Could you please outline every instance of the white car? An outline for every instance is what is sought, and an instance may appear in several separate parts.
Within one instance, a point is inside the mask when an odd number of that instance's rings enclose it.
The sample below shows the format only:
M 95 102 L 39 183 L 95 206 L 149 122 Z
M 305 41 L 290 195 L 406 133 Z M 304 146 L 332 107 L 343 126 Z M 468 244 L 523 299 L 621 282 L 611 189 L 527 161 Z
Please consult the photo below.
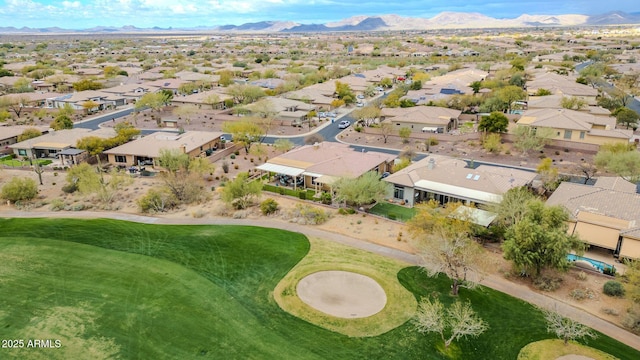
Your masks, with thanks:
M 345 120 L 344 120 L 340 122 L 338 126 L 340 130 L 341 129 L 345 129 L 350 126 L 350 122 Z

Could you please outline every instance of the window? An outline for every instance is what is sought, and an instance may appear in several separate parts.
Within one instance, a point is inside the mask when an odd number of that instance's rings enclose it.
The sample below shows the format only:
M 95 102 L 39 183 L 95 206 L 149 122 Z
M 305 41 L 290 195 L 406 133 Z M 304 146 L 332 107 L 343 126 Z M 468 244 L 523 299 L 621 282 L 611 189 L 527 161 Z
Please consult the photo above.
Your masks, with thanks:
M 120 155 L 115 155 L 115 161 L 118 163 L 126 163 L 126 156 Z
M 586 132 L 582 131 L 580 133 L 580 139 L 585 139 L 585 133 Z
M 404 189 L 403 187 L 395 186 L 394 189 L 394 198 L 399 199 L 404 199 Z
M 23 156 L 27 156 L 27 152 L 26 149 L 19 149 L 18 151 L 18 155 Z
M 565 130 L 564 133 L 564 139 L 571 139 L 572 135 L 572 130 Z

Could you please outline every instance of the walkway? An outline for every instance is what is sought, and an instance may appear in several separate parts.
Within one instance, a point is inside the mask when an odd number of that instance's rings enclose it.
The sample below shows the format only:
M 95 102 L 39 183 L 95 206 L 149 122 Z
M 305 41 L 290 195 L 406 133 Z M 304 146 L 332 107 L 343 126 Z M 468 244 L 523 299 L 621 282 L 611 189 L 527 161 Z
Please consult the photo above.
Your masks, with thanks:
M 79 212 L 25 212 L 17 211 L 0 211 L 0 217 L 7 218 L 31 218 L 36 217 L 57 218 L 106 218 L 151 224 L 214 225 L 239 225 L 256 226 L 282 229 L 332 241 L 385 256 L 398 259 L 413 265 L 419 265 L 421 261 L 418 256 L 395 249 L 386 247 L 324 230 L 292 223 L 277 219 L 252 219 L 210 218 L 176 218 L 154 217 L 120 213 L 83 211 Z M 613 324 L 568 304 L 532 291 L 523 285 L 513 283 L 500 276 L 494 275 L 489 275 L 482 280 L 480 284 L 520 299 L 542 308 L 553 309 L 564 316 L 574 319 L 635 349 L 640 351 L 640 337 L 633 334 Z

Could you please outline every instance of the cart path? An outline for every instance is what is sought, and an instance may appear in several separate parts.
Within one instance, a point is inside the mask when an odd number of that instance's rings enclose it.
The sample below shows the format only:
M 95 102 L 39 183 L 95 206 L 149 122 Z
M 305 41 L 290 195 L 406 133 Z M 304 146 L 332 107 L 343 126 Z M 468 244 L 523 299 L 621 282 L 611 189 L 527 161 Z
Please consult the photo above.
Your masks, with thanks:
M 1 218 L 105 218 L 151 224 L 184 225 L 240 225 L 264 227 L 282 229 L 332 241 L 385 256 L 401 260 L 412 265 L 420 265 L 421 260 L 418 256 L 399 250 L 372 243 L 333 232 L 318 229 L 311 226 L 295 224 L 278 219 L 235 219 L 219 217 L 203 218 L 175 218 L 146 216 L 113 212 L 94 212 L 90 211 L 72 212 L 39 212 L 7 211 L 0 211 Z M 494 275 L 486 275 L 481 282 L 482 285 L 507 294 L 542 308 L 553 309 L 564 316 L 580 322 L 639 351 L 640 351 L 640 337 L 596 316 L 558 300 L 532 291 L 524 285 L 513 283 L 500 276 Z

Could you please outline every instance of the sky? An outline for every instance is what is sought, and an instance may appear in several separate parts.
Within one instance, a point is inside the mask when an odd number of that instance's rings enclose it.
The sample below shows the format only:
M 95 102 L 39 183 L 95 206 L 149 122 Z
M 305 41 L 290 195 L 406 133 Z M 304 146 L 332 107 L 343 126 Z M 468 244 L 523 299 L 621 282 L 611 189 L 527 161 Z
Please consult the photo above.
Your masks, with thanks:
M 186 28 L 202 26 L 237 25 L 246 23 L 264 21 L 292 21 L 304 24 L 316 24 L 336 21 L 359 15 L 370 16 L 392 14 L 403 16 L 430 18 L 444 11 L 465 12 L 475 12 L 498 18 L 515 18 L 522 14 L 539 15 L 577 14 L 596 15 L 618 10 L 633 13 L 640 13 L 640 0 L 509 0 L 406 0 L 400 1 L 378 0 L 154 0 L 67 0 L 63 1 L 41 0 L 0 0 L 0 27 L 6 26 L 39 28 L 55 26 L 68 29 L 83 29 L 98 26 L 119 26 L 132 25 L 137 27 Z

